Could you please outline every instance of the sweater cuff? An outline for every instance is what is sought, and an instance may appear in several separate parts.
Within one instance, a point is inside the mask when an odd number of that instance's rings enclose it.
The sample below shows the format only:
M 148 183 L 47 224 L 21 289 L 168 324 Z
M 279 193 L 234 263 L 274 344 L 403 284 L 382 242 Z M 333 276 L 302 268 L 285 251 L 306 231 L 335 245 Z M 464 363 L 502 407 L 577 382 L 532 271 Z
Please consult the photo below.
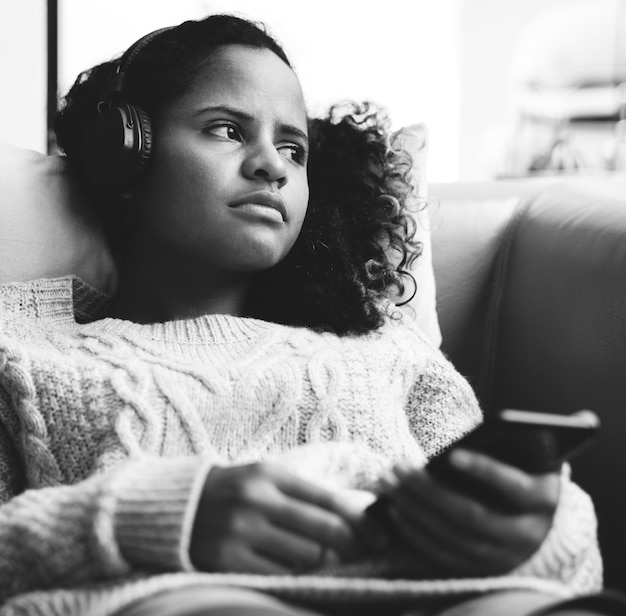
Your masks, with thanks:
M 113 518 L 114 535 L 120 551 L 125 560 L 136 568 L 159 569 L 174 571 L 194 571 L 189 555 L 189 549 L 195 515 L 206 477 L 211 466 L 210 461 L 194 457 L 184 458 L 148 458 L 135 461 L 121 468 L 112 486 L 115 502 Z

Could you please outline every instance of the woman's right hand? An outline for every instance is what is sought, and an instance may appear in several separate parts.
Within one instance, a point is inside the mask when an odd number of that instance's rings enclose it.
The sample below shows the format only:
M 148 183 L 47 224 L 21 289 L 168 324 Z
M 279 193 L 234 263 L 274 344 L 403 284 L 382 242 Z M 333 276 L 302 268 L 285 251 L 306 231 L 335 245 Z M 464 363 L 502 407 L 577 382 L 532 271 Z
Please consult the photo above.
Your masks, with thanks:
M 467 577 L 503 575 L 521 564 L 540 548 L 552 525 L 560 493 L 560 474 L 556 472 L 533 475 L 483 454 L 474 451 L 457 449 L 449 455 L 448 461 L 457 473 L 464 490 L 444 483 L 425 468 L 397 465 L 387 493 L 390 518 L 398 547 L 408 548 L 414 559 L 414 574 L 432 577 Z
M 366 533 L 359 534 L 358 529 L 367 523 L 363 511 L 352 507 L 336 493 L 298 477 L 277 464 L 256 463 L 242 466 L 214 467 L 208 474 L 194 522 L 190 551 L 191 561 L 197 569 L 207 571 L 225 571 L 265 574 L 284 574 L 305 571 L 321 564 L 328 550 L 332 550 L 343 560 L 349 560 L 359 555 Z

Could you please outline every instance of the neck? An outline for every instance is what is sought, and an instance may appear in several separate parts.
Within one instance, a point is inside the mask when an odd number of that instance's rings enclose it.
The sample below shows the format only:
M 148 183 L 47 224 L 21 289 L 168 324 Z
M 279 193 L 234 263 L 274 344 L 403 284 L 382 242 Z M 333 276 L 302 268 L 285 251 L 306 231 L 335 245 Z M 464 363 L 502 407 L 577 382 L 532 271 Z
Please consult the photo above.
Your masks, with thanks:
M 152 250 L 142 242 L 133 240 L 133 248 L 125 255 L 118 288 L 111 307 L 111 316 L 140 323 L 153 323 L 192 318 L 208 314 L 221 314 L 242 315 L 250 283 L 250 273 L 217 272 L 196 262 L 192 262 L 179 254 L 174 254 L 162 247 Z

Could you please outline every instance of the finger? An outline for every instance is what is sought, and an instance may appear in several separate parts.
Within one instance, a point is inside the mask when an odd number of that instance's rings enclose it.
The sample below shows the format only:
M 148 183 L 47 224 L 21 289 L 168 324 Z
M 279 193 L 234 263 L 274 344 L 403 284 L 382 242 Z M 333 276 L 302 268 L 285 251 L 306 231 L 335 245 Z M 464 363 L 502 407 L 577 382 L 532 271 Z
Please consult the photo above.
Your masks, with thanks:
M 291 571 L 312 568 L 320 563 L 322 554 L 326 551 L 326 547 L 319 543 L 285 529 L 269 525 L 264 531 L 258 535 L 258 539 L 253 544 L 253 549 L 260 554 L 264 555 L 273 561 L 277 561 L 288 567 Z
M 503 571 L 511 568 L 524 560 L 538 548 L 550 528 L 551 516 L 545 513 L 505 514 L 491 510 L 472 498 L 447 489 L 426 473 L 414 473 L 411 482 L 412 490 L 423 484 L 419 497 L 412 491 L 399 489 L 389 495 L 390 500 L 408 522 L 428 533 L 452 553 L 473 554 L 480 560 Z
M 261 553 L 246 550 L 239 559 L 240 567 L 231 569 L 229 571 L 245 573 L 257 573 L 261 575 L 290 575 L 294 572 L 288 566 L 283 563 L 278 562 L 268 557 Z
M 305 501 L 316 506 L 338 514 L 347 520 L 357 523 L 361 520 L 363 513 L 363 507 L 357 504 L 352 500 L 347 498 L 341 493 L 335 490 L 330 490 L 318 484 L 310 482 L 294 474 L 282 472 L 279 476 L 275 478 L 278 487 L 286 494 L 299 500 Z
M 427 527 L 423 527 L 407 519 L 402 508 L 393 507 L 390 511 L 389 516 L 396 530 L 409 544 L 416 555 L 417 561 L 417 566 L 429 576 L 460 576 L 472 574 L 476 575 L 489 573 L 487 566 L 481 566 L 481 561 L 467 555 L 442 543 L 439 536 L 432 533 Z
M 492 509 L 472 497 L 448 488 L 424 472 L 414 472 L 411 477 L 410 489 L 406 489 L 407 483 L 402 481 L 400 488 L 389 496 L 396 507 L 401 508 L 406 519 L 416 526 L 420 526 L 437 537 L 439 542 L 453 552 L 474 553 L 488 562 L 510 564 L 520 562 L 537 548 L 549 530 L 552 517 L 542 513 L 511 514 Z
M 267 557 L 261 553 L 251 552 L 247 552 L 245 559 L 245 568 L 240 570 L 244 572 L 255 573 L 265 575 L 290 575 L 294 572 L 287 566 Z
M 244 573 L 248 573 L 268 575 L 287 575 L 293 573 L 288 566 L 252 549 L 247 543 L 235 541 L 226 541 L 206 549 L 202 556 L 203 570 L 210 571 Z
M 280 469 L 274 468 L 274 481 L 277 488 L 287 497 L 291 497 L 272 510 L 270 514 L 275 522 L 295 530 L 302 530 L 312 538 L 345 556 L 353 554 L 357 543 L 355 533 L 367 533 L 375 546 L 384 540 L 383 533 L 367 519 L 362 502 L 346 497 L 345 493 L 335 490 L 331 490 Z
M 353 528 L 348 522 L 335 513 L 310 503 L 291 498 L 285 497 L 282 502 L 268 504 L 267 515 L 272 523 L 310 540 L 316 544 L 331 548 L 346 558 L 353 558 L 358 552 L 358 546 Z
M 417 524 L 422 517 L 427 516 L 453 530 L 472 534 L 479 540 L 494 540 L 506 532 L 507 518 L 497 511 L 493 511 L 483 502 L 464 492 L 460 492 L 444 484 L 422 469 L 415 469 L 408 472 L 403 469 L 397 469 L 401 481 L 397 489 L 388 496 L 395 502 L 402 503 L 407 516 L 414 518 Z
M 443 519 L 439 512 L 428 507 L 421 507 L 417 510 L 413 499 L 407 501 L 401 494 L 394 499 L 392 509 L 395 513 L 395 517 L 402 525 L 402 530 L 419 550 L 431 550 L 430 557 L 439 564 L 449 567 L 453 565 L 460 571 L 478 573 L 497 573 L 511 568 L 512 556 L 517 555 L 522 549 L 513 549 L 511 544 L 516 540 L 508 534 L 506 544 L 502 541 L 503 537 L 496 534 L 468 531 L 455 522 L 449 522 Z
M 558 499 L 560 481 L 559 474 L 551 473 L 543 475 L 531 475 L 515 467 L 508 465 L 488 456 L 468 450 L 459 449 L 450 453 L 449 462 L 453 468 L 470 476 L 475 480 L 487 486 L 493 492 L 520 511 L 538 511 L 555 509 Z
M 473 451 L 458 449 L 448 455 L 448 462 L 460 485 L 468 488 L 464 491 L 476 500 L 480 500 L 493 509 L 504 508 L 510 513 L 522 513 L 536 511 L 554 511 L 558 500 L 560 482 L 558 474 L 549 474 L 538 476 L 530 475 L 519 469 L 505 464 L 485 455 Z M 402 486 L 408 489 L 422 490 L 416 478 L 425 473 L 420 469 L 397 467 L 395 471 L 401 479 Z
M 377 550 L 388 543 L 386 532 L 365 515 L 365 502 L 362 495 L 357 499 L 353 493 L 349 498 L 345 491 L 330 490 L 290 473 L 274 464 L 262 464 L 261 472 L 271 476 L 274 489 L 271 498 L 266 498 L 262 506 L 264 510 L 274 523 L 310 537 L 319 543 L 332 549 L 345 558 L 351 559 L 361 555 L 367 548 Z M 372 502 L 369 496 L 367 504 Z
M 251 515 L 255 520 L 264 518 L 276 526 L 281 526 L 332 549 L 346 558 L 351 557 L 358 551 L 354 531 L 350 523 L 338 514 L 317 504 L 319 502 L 328 503 L 332 494 L 323 488 L 308 482 L 273 464 L 261 463 L 235 469 L 227 469 L 222 475 L 226 473 L 243 475 L 243 480 L 235 475 L 235 499 L 239 516 L 229 516 L 232 524 L 237 524 L 233 534 L 253 540 L 247 528 L 238 521 Z M 254 512 L 261 514 L 255 517 Z

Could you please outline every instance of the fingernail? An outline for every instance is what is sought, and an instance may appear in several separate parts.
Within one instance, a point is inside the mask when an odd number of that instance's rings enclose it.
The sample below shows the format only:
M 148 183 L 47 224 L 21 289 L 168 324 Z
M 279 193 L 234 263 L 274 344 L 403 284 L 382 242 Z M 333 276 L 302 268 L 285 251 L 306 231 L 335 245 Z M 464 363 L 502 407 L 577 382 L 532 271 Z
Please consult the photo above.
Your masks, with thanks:
M 473 459 L 471 453 L 466 450 L 460 449 L 456 449 L 451 451 L 449 455 L 449 462 L 458 468 L 468 468 L 473 464 Z
M 382 492 L 392 491 L 398 486 L 399 482 L 397 475 L 390 473 L 380 478 L 379 483 Z
M 393 470 L 396 476 L 401 478 L 405 477 L 411 473 L 413 469 L 413 467 L 407 463 L 402 462 L 394 465 Z

